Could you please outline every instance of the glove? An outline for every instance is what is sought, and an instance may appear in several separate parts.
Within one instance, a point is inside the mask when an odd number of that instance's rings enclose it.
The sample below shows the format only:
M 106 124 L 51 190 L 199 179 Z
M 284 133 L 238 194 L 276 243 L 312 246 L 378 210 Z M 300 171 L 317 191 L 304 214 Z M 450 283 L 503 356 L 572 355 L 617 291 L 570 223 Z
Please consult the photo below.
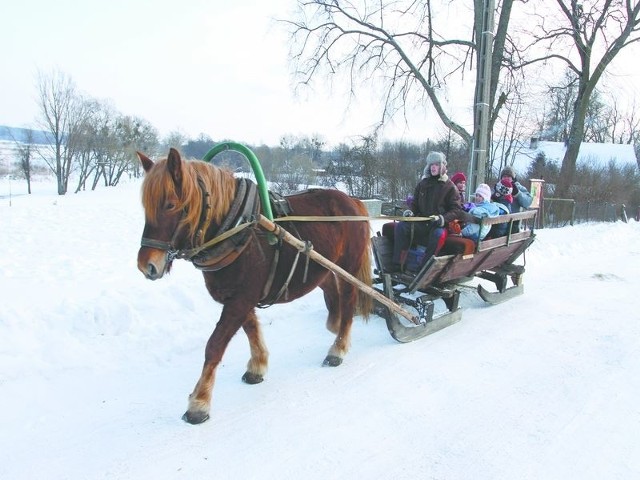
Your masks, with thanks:
M 414 216 L 414 214 L 412 210 L 408 209 L 404 210 L 402 217 L 410 217 Z
M 513 187 L 512 195 L 513 197 L 517 196 L 520 192 L 520 187 L 522 186 L 518 183 L 520 182 L 514 182 Z

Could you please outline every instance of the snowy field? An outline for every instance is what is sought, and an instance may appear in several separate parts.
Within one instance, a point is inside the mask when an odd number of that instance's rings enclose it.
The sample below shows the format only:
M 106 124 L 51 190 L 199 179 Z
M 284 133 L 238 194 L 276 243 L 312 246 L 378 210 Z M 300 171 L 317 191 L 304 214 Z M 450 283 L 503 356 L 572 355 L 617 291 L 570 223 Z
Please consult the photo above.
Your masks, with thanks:
M 382 318 L 355 319 L 352 350 L 339 368 L 320 367 L 333 338 L 324 328 L 325 310 L 319 290 L 296 302 L 259 311 L 270 353 L 270 369 L 264 383 L 252 386 L 241 383 L 249 348 L 243 333 L 233 339 L 218 371 L 210 421 L 194 427 L 180 420 L 202 365 L 204 346 L 221 310 L 206 293 L 200 273 L 184 261 L 175 262 L 172 274 L 157 282 L 146 281 L 135 266 L 143 220 L 138 183 L 59 197 L 50 183 L 36 183 L 33 195 L 24 195 L 24 182 L 14 181 L 1 180 L 0 189 L 0 478 L 8 480 L 37 479 L 333 479 L 635 479 L 640 473 L 640 278 L 640 223 L 593 224 L 541 231 L 526 256 L 525 294 L 506 303 L 489 307 L 468 289 L 460 299 L 465 311 L 461 322 L 412 344 L 398 344 L 389 336 Z

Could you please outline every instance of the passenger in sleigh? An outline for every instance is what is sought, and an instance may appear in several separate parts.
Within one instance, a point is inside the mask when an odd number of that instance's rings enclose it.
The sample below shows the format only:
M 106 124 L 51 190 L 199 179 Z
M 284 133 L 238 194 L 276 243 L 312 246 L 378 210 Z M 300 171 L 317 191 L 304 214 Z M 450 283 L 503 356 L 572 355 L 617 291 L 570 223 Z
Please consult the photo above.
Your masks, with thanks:
M 511 183 L 512 189 L 511 194 L 512 198 L 511 213 L 516 213 L 527 209 L 531 206 L 533 199 L 531 194 L 517 179 L 515 170 L 511 166 L 507 166 L 501 171 L 499 183 L 505 184 L 507 180 Z
M 473 216 L 475 221 L 467 223 L 461 231 L 462 236 L 471 239 L 475 241 L 482 240 L 487 236 L 491 228 L 490 224 L 480 226 L 481 219 L 486 218 L 494 218 L 501 214 L 501 207 L 496 203 L 491 202 L 491 188 L 486 184 L 480 184 L 476 190 L 473 205 L 468 213 Z
M 461 198 L 462 206 L 463 210 L 468 212 L 473 206 L 473 202 L 467 202 L 466 191 L 466 177 L 464 173 L 459 171 L 454 174 L 451 179 L 457 188 Z
M 527 209 L 531 206 L 533 198 L 529 192 L 517 179 L 515 170 L 509 166 L 505 166 L 500 173 L 500 177 L 494 188 L 493 200 L 507 207 L 510 213 L 516 213 Z M 503 223 L 502 228 L 495 227 L 488 236 L 495 237 L 503 236 L 507 234 L 508 225 Z M 515 233 L 519 232 L 519 221 L 513 221 L 511 229 L 511 233 Z
M 443 246 L 447 234 L 446 225 L 453 220 L 462 218 L 463 211 L 459 191 L 447 175 L 447 162 L 444 154 L 440 152 L 430 152 L 427 158 L 423 176 L 415 189 L 410 209 L 404 212 L 404 216 L 430 217 L 430 221 L 421 222 L 417 221 L 401 221 L 396 224 L 394 234 L 394 243 L 392 263 L 392 271 L 402 271 L 406 260 L 407 252 L 412 245 L 416 244 L 425 246 L 422 264 L 438 252 Z
M 511 180 L 508 176 L 500 180 L 495 184 L 491 198 L 501 209 L 500 214 L 506 214 L 513 213 L 514 201 L 512 194 L 513 190 L 513 185 Z M 508 234 L 509 223 L 500 223 L 492 226 L 488 236 L 491 238 L 495 238 L 504 236 Z

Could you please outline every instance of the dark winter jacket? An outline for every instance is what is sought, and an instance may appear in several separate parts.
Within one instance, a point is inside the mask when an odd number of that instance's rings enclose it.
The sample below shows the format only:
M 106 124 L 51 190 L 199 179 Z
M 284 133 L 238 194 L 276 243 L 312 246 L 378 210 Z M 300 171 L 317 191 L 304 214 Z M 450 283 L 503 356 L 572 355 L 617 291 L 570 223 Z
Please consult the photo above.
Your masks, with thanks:
M 442 218 L 439 226 L 443 226 L 453 219 L 461 219 L 463 213 L 460 195 L 455 185 L 446 174 L 438 177 L 429 176 L 421 180 L 416 187 L 413 197 L 411 208 L 414 215 L 425 217 L 439 214 Z

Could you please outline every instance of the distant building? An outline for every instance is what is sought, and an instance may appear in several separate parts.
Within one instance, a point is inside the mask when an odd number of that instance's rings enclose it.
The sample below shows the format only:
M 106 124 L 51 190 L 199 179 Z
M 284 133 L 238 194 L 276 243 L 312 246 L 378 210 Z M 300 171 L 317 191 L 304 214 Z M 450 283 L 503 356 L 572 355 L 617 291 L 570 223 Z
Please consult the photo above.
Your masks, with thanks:
M 494 169 L 493 175 L 497 177 L 500 169 L 506 165 L 511 165 L 520 174 L 524 174 L 532 163 L 540 154 L 544 154 L 546 161 L 555 164 L 560 168 L 567 146 L 562 142 L 555 142 L 539 140 L 535 137 L 526 142 L 519 141 L 508 144 L 495 142 L 492 154 Z M 633 145 L 629 144 L 599 143 L 581 143 L 576 166 L 587 165 L 605 167 L 612 161 L 619 166 L 633 165 L 639 168 Z M 509 158 L 504 159 L 506 151 Z

